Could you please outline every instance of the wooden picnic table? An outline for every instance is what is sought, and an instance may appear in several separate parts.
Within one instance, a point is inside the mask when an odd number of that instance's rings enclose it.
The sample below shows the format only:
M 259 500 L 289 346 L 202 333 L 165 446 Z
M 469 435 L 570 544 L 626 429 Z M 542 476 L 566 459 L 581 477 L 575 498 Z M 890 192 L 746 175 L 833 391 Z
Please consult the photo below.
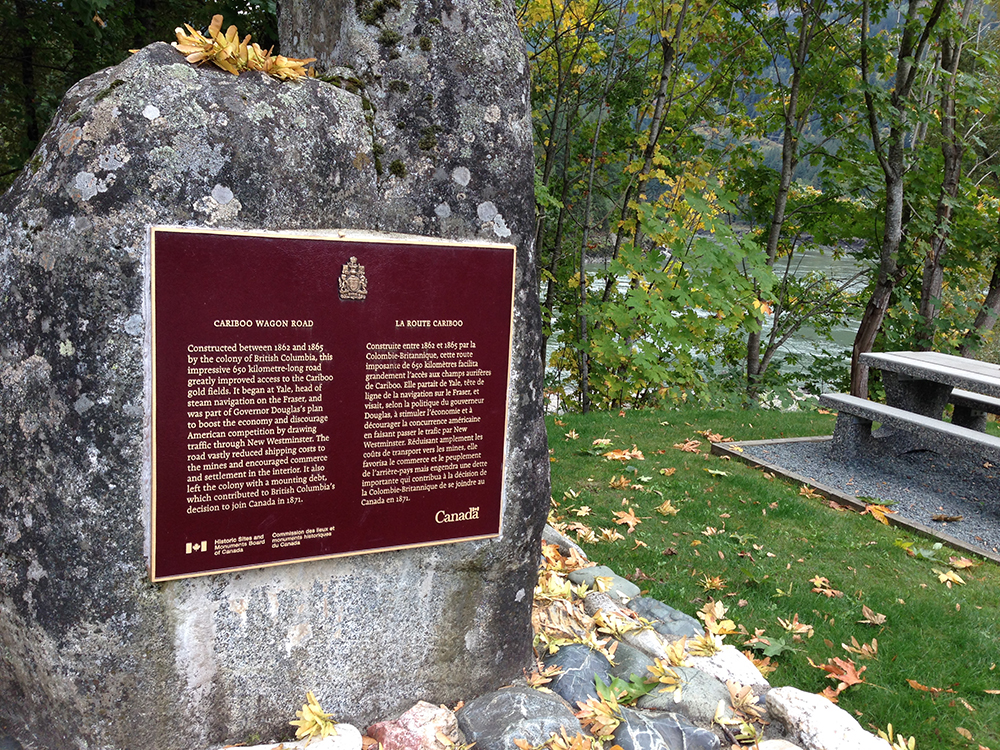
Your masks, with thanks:
M 822 394 L 820 404 L 837 409 L 839 415 L 834 434 L 834 445 L 843 452 L 865 454 L 876 450 L 891 449 L 895 454 L 911 450 L 972 450 L 996 458 L 1000 457 L 1000 439 L 985 433 L 987 413 L 1000 414 L 1000 365 L 934 352 L 901 352 L 861 354 L 861 363 L 882 370 L 887 403 L 883 404 L 845 394 Z M 945 408 L 950 402 L 955 406 L 950 424 L 943 420 Z M 881 422 L 882 439 L 872 436 L 872 422 Z

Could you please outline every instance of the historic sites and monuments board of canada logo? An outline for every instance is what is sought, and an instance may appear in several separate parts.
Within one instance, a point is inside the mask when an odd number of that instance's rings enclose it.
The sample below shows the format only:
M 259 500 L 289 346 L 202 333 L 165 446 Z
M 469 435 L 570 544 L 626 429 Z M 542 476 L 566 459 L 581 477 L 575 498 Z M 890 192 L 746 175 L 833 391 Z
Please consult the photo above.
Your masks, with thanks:
M 155 227 L 151 230 L 149 261 L 152 419 L 151 578 L 161 580 L 334 556 L 497 536 L 500 528 L 511 338 L 515 249 L 509 245 L 453 243 L 426 238 L 334 237 Z

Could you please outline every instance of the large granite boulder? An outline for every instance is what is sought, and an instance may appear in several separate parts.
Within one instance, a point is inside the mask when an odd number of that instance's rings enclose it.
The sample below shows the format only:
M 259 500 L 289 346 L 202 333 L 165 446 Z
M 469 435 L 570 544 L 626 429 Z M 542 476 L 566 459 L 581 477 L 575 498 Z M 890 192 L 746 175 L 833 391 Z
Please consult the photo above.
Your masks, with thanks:
M 29 166 L 0 201 L 0 576 L 0 723 L 31 747 L 188 748 L 290 734 L 288 723 L 310 689 L 334 718 L 361 724 L 400 713 L 418 698 L 447 703 L 494 689 L 520 674 L 530 652 L 530 610 L 540 536 L 548 505 L 548 463 L 541 414 L 541 370 L 533 239 L 532 160 L 524 54 L 510 7 L 490 8 L 487 22 L 437 30 L 440 84 L 450 91 L 450 108 L 435 120 L 437 142 L 460 147 L 435 151 L 406 143 L 383 156 L 368 102 L 358 94 L 319 79 L 283 84 L 255 72 L 237 77 L 211 68 L 195 69 L 165 43 L 149 46 L 119 65 L 82 80 L 69 92 Z M 149 450 L 144 437 L 149 410 L 144 374 L 146 315 L 143 299 L 147 228 L 151 223 L 253 229 L 336 228 L 403 231 L 441 237 L 506 241 L 519 246 L 502 538 L 155 583 L 149 582 Z M 485 48 L 492 50 L 491 88 L 469 91 L 466 76 Z M 474 19 L 479 5 L 455 6 L 455 18 Z M 397 159 L 407 169 L 387 169 Z

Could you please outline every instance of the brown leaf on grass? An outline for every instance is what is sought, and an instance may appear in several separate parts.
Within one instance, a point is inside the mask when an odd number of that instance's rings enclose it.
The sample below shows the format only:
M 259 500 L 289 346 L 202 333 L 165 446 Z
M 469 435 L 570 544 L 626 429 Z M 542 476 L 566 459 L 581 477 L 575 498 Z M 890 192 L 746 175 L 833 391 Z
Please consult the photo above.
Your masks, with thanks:
M 956 573 L 953 571 L 941 571 L 937 569 L 932 569 L 938 576 L 938 580 L 946 585 L 950 589 L 953 583 L 964 585 L 965 581 Z
M 630 507 L 627 511 L 616 511 L 612 514 L 616 517 L 615 523 L 619 525 L 628 525 L 628 533 L 632 533 L 637 525 L 643 521 L 634 514 L 634 509 Z
M 949 564 L 956 569 L 966 569 L 974 567 L 980 564 L 963 557 L 961 558 L 949 557 Z
M 912 689 L 930 693 L 933 701 L 939 695 L 943 693 L 954 693 L 955 691 L 950 688 L 937 688 L 923 685 L 912 679 L 907 679 L 907 682 Z
M 958 733 L 966 739 L 972 742 L 973 738 L 972 733 L 968 730 L 962 727 L 956 727 L 956 732 Z
M 675 515 L 680 511 L 676 507 L 672 505 L 671 501 L 667 499 L 660 505 L 654 510 L 663 515 Z
M 660 474 L 664 476 L 673 476 L 676 472 L 676 467 L 671 467 L 669 468 L 661 468 L 659 471 Z
M 812 488 L 807 485 L 802 485 L 799 491 L 799 495 L 813 499 L 819 499 L 823 496 L 818 493 Z
M 825 504 L 836 511 L 843 512 L 850 510 L 845 506 L 841 505 L 832 500 L 826 500 Z
M 637 460 L 644 460 L 644 455 L 634 444 L 632 448 L 624 450 L 620 449 L 613 450 L 603 454 L 604 457 L 608 460 L 616 460 L 624 462 L 634 459 Z
M 950 522 L 957 522 L 963 520 L 964 516 L 958 515 L 934 514 L 931 518 L 932 521 L 945 523 Z
M 849 652 L 857 655 L 863 659 L 873 659 L 877 657 L 878 647 L 877 639 L 873 638 L 870 644 L 860 644 L 853 635 L 851 641 L 852 645 L 848 646 L 847 644 L 842 643 L 842 648 Z
M 779 617 L 777 620 L 780 626 L 793 635 L 793 641 L 801 641 L 801 636 L 804 635 L 810 639 L 814 634 L 814 629 L 811 625 L 799 622 L 799 616 L 796 612 L 790 621 Z
M 836 705 L 839 701 L 838 695 L 840 691 L 831 686 L 827 686 L 825 689 L 818 694 L 826 698 Z
M 566 524 L 566 529 L 576 532 L 578 539 L 590 543 L 597 542 L 597 537 L 592 528 L 578 521 L 574 521 Z
M 699 448 L 702 442 L 694 439 L 689 439 L 682 443 L 674 444 L 673 447 L 684 452 L 699 453 L 701 452 Z
M 679 554 L 675 547 L 669 547 L 664 549 L 661 554 L 667 556 L 671 556 Z
M 884 624 L 887 618 L 884 614 L 877 613 L 870 609 L 867 605 L 862 605 L 862 613 L 865 618 L 857 622 L 877 626 Z
M 851 686 L 865 682 L 861 675 L 868 667 L 862 666 L 859 670 L 852 660 L 835 657 L 829 658 L 826 663 L 820 664 L 814 663 L 811 658 L 807 657 L 810 665 L 826 672 L 828 678 L 837 681 L 837 694 Z
M 710 443 L 733 442 L 733 437 L 724 437 L 718 433 L 713 433 L 711 430 L 707 429 L 698 433 L 707 439 Z
M 813 578 L 808 580 L 815 585 L 812 589 L 813 592 L 822 594 L 830 598 L 843 596 L 843 592 L 838 590 L 834 589 L 827 578 L 818 575 Z
M 624 489 L 628 487 L 631 483 L 631 481 L 622 475 L 611 479 L 609 483 L 609 487 L 616 489 Z

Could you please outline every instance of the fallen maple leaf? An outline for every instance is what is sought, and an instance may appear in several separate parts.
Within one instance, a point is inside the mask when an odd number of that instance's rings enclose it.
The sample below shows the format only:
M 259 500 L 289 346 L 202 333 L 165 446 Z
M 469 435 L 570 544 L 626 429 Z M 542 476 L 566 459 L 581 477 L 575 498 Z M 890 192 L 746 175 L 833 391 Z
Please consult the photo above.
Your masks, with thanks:
M 612 441 L 606 438 L 599 438 L 592 441 L 592 445 L 597 446 L 603 446 L 610 445 Z
M 631 507 L 626 511 L 617 511 L 612 514 L 616 517 L 615 523 L 619 525 L 628 525 L 628 533 L 632 533 L 637 525 L 641 523 L 641 519 L 635 515 L 634 511 Z
M 798 495 L 814 499 L 818 499 L 823 497 L 812 488 L 807 485 L 801 485 Z
M 612 478 L 609 483 L 609 486 L 614 489 L 625 489 L 631 484 L 630 480 L 622 475 L 616 478 Z
M 834 589 L 827 578 L 818 575 L 809 581 L 815 585 L 812 589 L 813 592 L 822 594 L 830 598 L 843 596 L 843 592 L 838 590 Z
M 674 444 L 673 447 L 685 452 L 700 453 L 699 447 L 702 443 L 700 441 L 693 439 L 689 439 L 683 443 Z
M 862 605 L 862 613 L 865 618 L 857 622 L 861 623 L 873 625 L 877 626 L 886 623 L 886 616 L 883 614 L 877 613 L 872 610 L 866 605 Z
M 964 557 L 961 558 L 949 557 L 949 563 L 953 568 L 960 569 L 965 569 L 974 567 L 979 564 L 972 561 Z
M 884 525 L 889 525 L 886 515 L 897 512 L 881 504 L 868 504 L 860 515 L 864 515 L 868 514 Z
M 625 539 L 625 537 L 615 530 L 607 528 L 601 528 L 601 532 L 600 537 L 602 540 L 612 542 Z
M 644 456 L 640 450 L 634 445 L 631 450 L 626 450 L 617 449 L 603 454 L 603 455 L 607 460 L 617 460 L 625 462 L 633 459 L 640 460 L 644 460 Z
M 859 670 L 852 660 L 838 657 L 830 657 L 825 664 L 815 664 L 811 658 L 807 657 L 811 666 L 827 672 L 827 677 L 837 681 L 836 695 L 852 685 L 866 682 L 861 675 L 868 667 L 862 666 Z
M 576 431 L 571 429 L 568 433 L 565 434 L 566 439 L 573 440 L 577 440 L 580 436 Z
M 953 571 L 941 571 L 936 569 L 932 569 L 934 573 L 938 574 L 938 578 L 940 582 L 945 584 L 948 588 L 952 588 L 952 583 L 956 583 L 963 586 L 966 582 L 956 573 Z
M 584 517 L 589 515 L 592 511 L 591 507 L 585 505 L 578 508 L 572 509 L 571 513 L 572 512 L 579 517 Z
M 673 476 L 677 470 L 674 466 L 669 468 L 663 468 L 659 470 L 659 473 L 664 476 Z
M 659 513 L 663 515 L 676 515 L 679 511 L 677 508 L 673 506 L 670 500 L 668 499 L 655 509 Z
M 877 657 L 878 646 L 877 639 L 873 638 L 870 644 L 860 644 L 853 635 L 851 638 L 852 646 L 842 643 L 842 648 L 850 653 L 856 654 L 863 659 L 873 659 Z

